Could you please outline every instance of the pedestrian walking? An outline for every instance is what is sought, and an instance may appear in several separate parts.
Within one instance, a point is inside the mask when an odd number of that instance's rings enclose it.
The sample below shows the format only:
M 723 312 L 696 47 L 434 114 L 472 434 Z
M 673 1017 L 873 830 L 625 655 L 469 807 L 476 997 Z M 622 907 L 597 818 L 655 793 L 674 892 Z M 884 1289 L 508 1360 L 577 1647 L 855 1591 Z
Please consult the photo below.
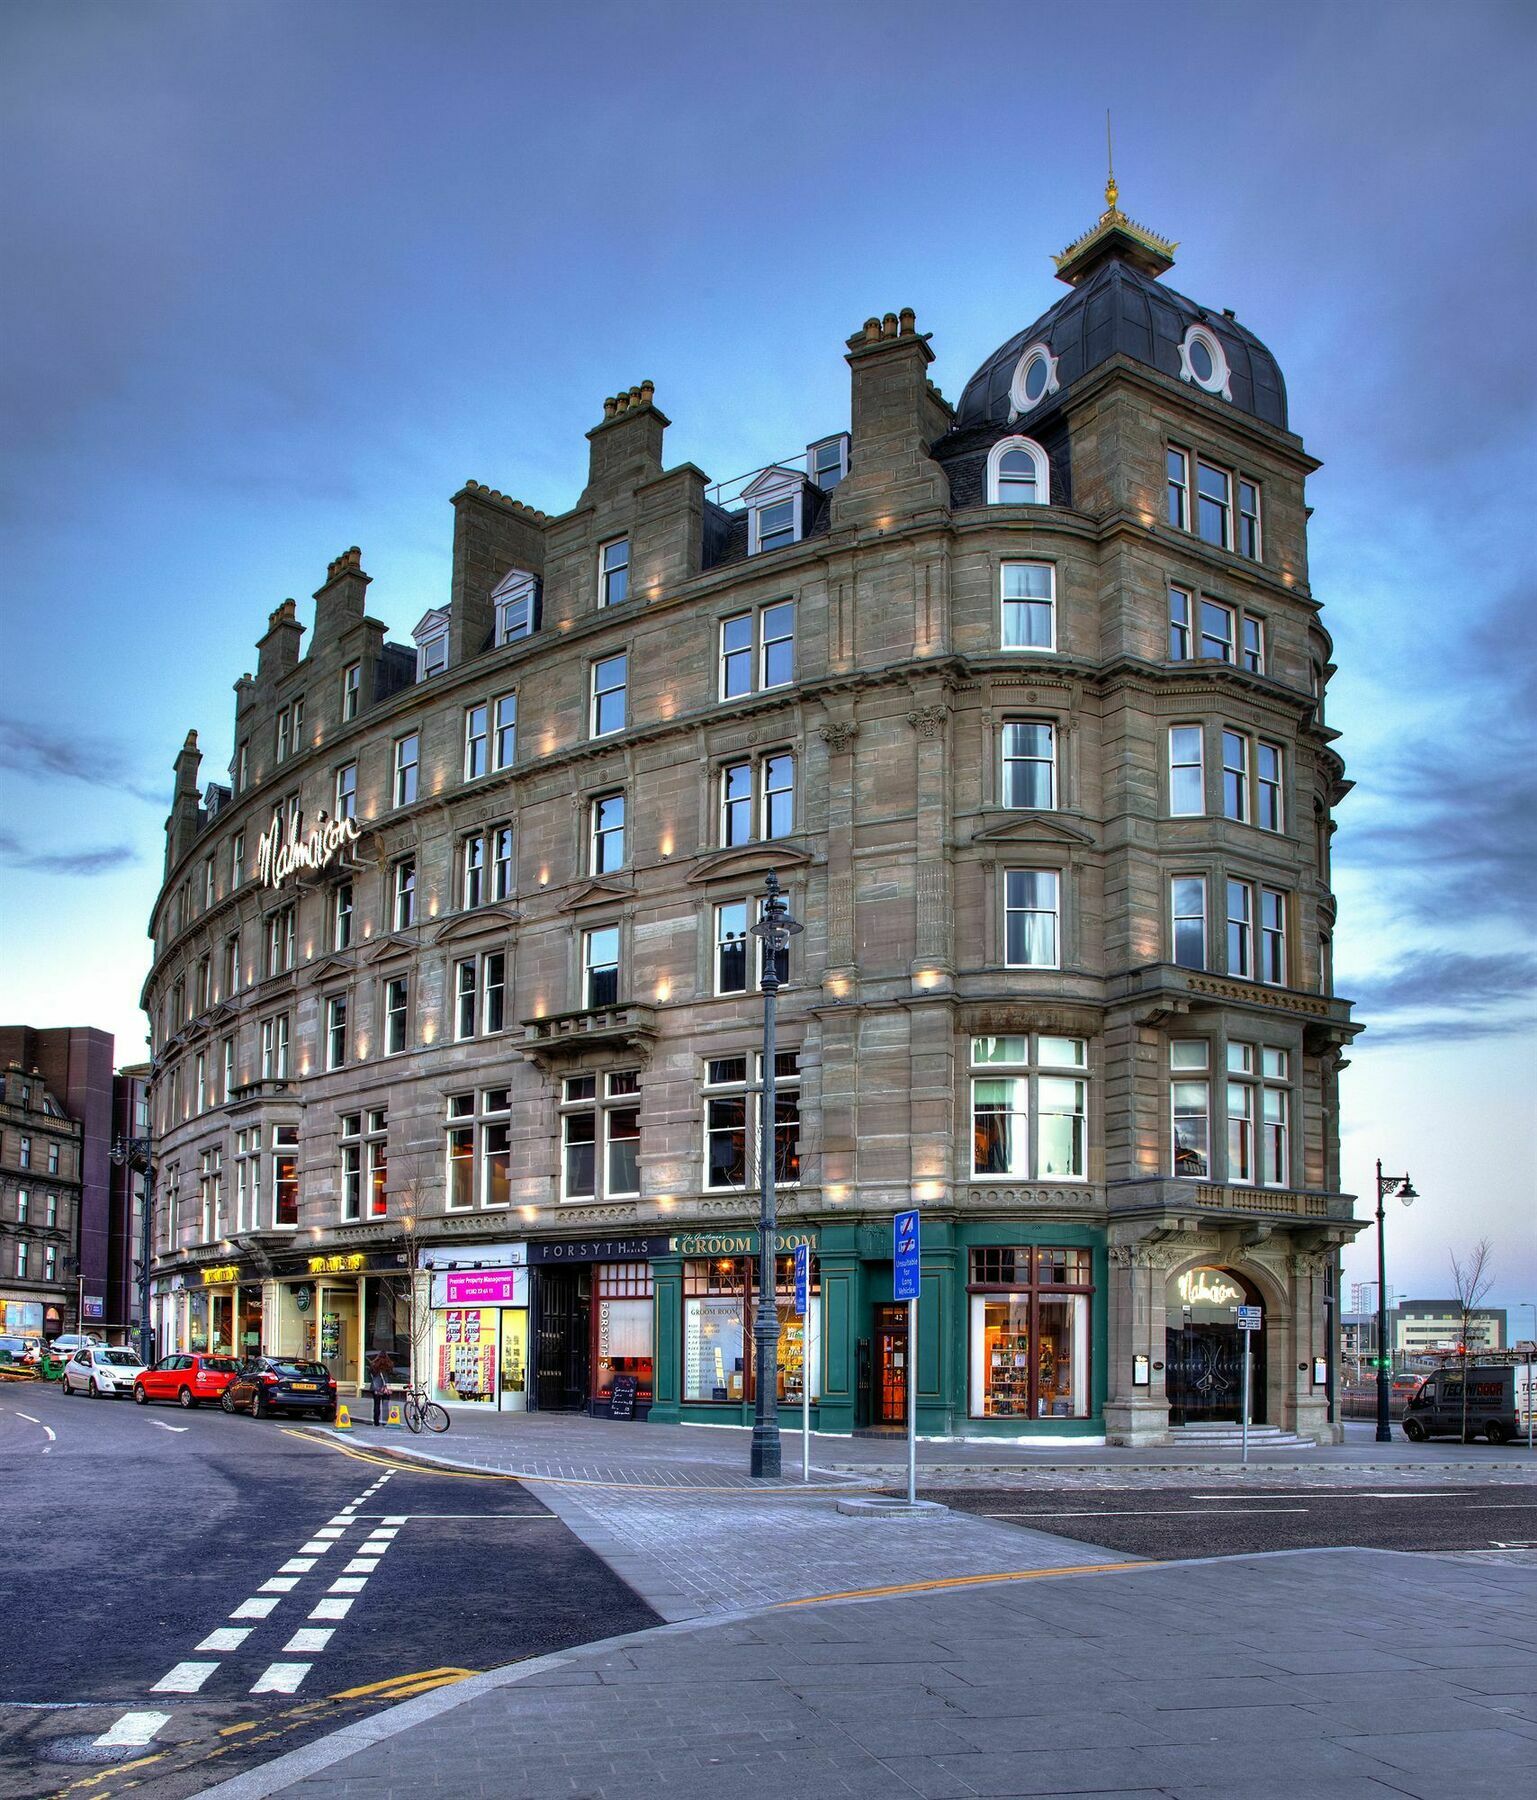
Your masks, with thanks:
M 384 1409 L 388 1404 L 393 1367 L 392 1360 L 387 1353 L 379 1351 L 370 1360 L 369 1384 L 373 1405 L 373 1424 L 378 1427 L 385 1423 Z

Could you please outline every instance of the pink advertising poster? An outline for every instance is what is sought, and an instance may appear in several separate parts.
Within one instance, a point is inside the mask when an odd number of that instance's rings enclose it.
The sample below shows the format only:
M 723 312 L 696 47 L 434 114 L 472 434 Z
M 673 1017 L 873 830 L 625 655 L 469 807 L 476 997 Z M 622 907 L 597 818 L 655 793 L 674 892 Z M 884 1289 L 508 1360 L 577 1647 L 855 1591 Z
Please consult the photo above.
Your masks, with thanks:
M 450 1273 L 445 1276 L 446 1298 L 448 1306 L 490 1306 L 515 1304 L 515 1269 Z

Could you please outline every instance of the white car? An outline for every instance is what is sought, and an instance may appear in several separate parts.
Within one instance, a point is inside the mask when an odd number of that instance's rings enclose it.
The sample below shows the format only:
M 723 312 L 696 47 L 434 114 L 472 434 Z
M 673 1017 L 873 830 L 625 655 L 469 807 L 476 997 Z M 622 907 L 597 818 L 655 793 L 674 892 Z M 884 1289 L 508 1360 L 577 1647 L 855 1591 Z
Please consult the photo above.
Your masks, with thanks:
M 65 1396 L 81 1393 L 91 1397 L 127 1397 L 132 1395 L 136 1378 L 144 1373 L 145 1367 L 136 1352 L 126 1348 L 97 1345 L 78 1350 L 66 1364 L 62 1379 L 62 1391 Z

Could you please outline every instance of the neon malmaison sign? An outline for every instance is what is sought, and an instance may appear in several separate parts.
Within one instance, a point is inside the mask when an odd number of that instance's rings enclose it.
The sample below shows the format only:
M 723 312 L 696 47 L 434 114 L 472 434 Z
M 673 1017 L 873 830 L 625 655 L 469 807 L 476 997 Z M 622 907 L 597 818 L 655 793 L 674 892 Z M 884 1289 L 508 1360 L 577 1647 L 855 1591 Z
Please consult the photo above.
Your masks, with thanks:
M 302 829 L 302 813 L 290 816 L 286 832 L 283 820 L 278 819 L 258 838 L 257 855 L 258 877 L 264 885 L 277 888 L 299 870 L 324 870 L 343 849 L 361 838 L 361 829 L 354 818 L 330 819 L 322 812 L 317 828 L 305 834 Z

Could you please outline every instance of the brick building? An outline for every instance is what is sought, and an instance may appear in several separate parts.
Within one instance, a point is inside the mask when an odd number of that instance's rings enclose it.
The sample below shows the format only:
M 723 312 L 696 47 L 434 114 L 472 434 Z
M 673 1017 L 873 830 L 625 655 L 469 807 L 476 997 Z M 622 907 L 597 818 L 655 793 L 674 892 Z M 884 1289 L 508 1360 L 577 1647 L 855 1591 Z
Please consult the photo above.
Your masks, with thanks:
M 665 420 L 648 382 L 606 402 L 576 505 L 549 515 L 473 481 L 457 492 L 450 587 L 401 646 L 367 610 L 368 575 L 352 549 L 326 571 L 306 649 L 294 602 L 279 605 L 237 690 L 231 780 L 202 790 L 195 733 L 179 754 L 149 983 L 163 1196 L 155 1281 L 162 1342 L 317 1354 L 352 1383 L 372 1347 L 406 1357 L 408 1267 L 431 1319 L 416 1365 L 439 1393 L 485 1405 L 611 1406 L 666 1420 L 749 1416 L 760 1007 L 749 927 L 771 871 L 805 929 L 786 956 L 774 1093 L 782 1244 L 815 1248 L 808 1343 L 781 1287 L 781 1391 L 795 1400 L 808 1365 L 820 1424 L 843 1431 L 897 1420 L 913 1368 L 924 1431 L 1159 1439 L 1173 1425 L 1237 1417 L 1237 1303 L 1261 1303 L 1256 1417 L 1326 1435 L 1330 1305 L 1353 1208 L 1338 1186 L 1337 1067 L 1355 1026 L 1331 987 L 1330 813 L 1348 786 L 1323 713 L 1331 650 L 1307 576 L 1305 479 L 1316 465 L 1289 427 L 1281 371 L 1250 331 L 1162 283 L 1174 248 L 1124 218 L 1110 193 L 1102 220 L 1057 261 L 1070 292 L 984 363 L 952 408 L 927 378 L 933 353 L 910 312 L 870 320 L 849 340 L 850 424 L 728 488 L 663 455 Z M 915 1201 L 925 1213 L 921 1340 L 911 1355 L 892 1289 L 890 1215 Z

